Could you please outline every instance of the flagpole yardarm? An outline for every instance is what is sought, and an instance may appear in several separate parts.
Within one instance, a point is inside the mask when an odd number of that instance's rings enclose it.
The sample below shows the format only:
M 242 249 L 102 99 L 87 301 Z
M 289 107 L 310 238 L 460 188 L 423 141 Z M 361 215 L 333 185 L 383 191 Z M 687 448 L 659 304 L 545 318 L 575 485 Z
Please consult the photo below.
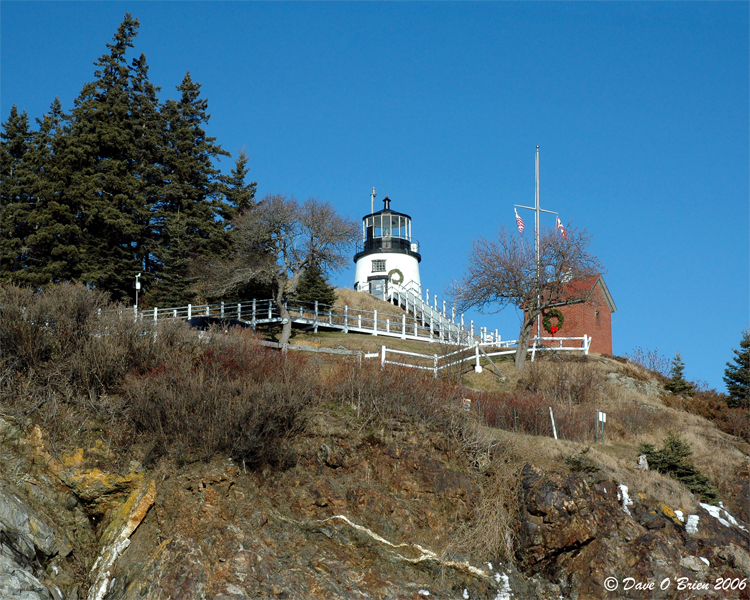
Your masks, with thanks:
M 537 309 L 541 304 L 540 292 L 541 276 L 540 253 L 540 217 L 542 212 L 557 215 L 557 229 L 561 229 L 561 233 L 564 239 L 567 240 L 567 235 L 557 212 L 543 209 L 540 206 L 539 148 L 538 144 L 536 147 L 535 168 L 535 206 L 532 207 L 514 204 L 514 209 L 521 208 L 535 211 L 535 239 L 536 261 L 537 287 Z M 537 337 L 535 344 L 541 338 L 541 311 L 537 318 Z M 518 228 L 521 234 L 524 228 L 523 222 L 515 209 Z

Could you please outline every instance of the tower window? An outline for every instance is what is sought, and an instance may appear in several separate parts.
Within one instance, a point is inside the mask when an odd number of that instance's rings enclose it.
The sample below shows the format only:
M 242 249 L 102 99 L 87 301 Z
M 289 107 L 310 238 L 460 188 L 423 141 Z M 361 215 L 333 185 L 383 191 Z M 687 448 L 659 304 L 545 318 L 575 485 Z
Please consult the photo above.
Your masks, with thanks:
M 385 260 L 373 260 L 372 263 L 372 272 L 375 273 L 380 272 L 384 272 L 386 271 Z
M 601 325 L 600 318 L 600 313 L 597 309 L 595 312 L 595 316 L 596 326 L 600 326 Z

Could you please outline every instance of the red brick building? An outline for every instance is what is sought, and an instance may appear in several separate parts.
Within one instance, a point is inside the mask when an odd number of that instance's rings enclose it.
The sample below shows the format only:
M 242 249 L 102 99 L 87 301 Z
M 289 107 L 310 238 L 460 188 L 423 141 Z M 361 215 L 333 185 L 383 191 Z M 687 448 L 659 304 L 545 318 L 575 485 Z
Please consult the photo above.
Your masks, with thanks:
M 586 334 L 592 338 L 590 352 L 612 354 L 612 333 L 611 314 L 616 311 L 616 306 L 602 276 L 598 275 L 574 280 L 569 284 L 572 288 L 573 295 L 584 298 L 579 303 L 556 307 L 564 315 L 564 324 L 557 335 L 561 337 L 578 337 Z M 549 335 L 545 331 L 542 335 Z

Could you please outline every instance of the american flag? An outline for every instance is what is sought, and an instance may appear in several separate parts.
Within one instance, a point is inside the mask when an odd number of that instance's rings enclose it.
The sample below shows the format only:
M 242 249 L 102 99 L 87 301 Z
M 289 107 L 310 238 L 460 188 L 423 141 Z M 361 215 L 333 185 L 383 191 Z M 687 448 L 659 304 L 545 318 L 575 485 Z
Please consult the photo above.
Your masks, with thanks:
M 556 228 L 560 230 L 561 230 L 561 232 L 563 239 L 568 240 L 567 234 L 563 225 L 558 215 L 557 220 Z
M 519 215 L 516 208 L 515 210 L 514 208 L 516 220 L 519 232 L 522 234 L 524 230 L 525 226 L 523 221 L 521 217 Z

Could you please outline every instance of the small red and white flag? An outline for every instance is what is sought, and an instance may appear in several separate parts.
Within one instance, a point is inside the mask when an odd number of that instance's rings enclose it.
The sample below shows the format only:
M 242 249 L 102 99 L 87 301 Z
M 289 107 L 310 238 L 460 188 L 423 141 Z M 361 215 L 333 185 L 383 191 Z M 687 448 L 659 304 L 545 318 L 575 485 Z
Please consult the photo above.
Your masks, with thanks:
M 515 215 L 518 228 L 519 232 L 522 234 L 524 230 L 525 226 L 525 225 L 522 219 L 519 215 L 516 208 L 515 211 Z
M 559 217 L 558 215 L 557 220 L 556 228 L 561 231 L 562 237 L 567 241 L 568 239 L 566 231 Z

